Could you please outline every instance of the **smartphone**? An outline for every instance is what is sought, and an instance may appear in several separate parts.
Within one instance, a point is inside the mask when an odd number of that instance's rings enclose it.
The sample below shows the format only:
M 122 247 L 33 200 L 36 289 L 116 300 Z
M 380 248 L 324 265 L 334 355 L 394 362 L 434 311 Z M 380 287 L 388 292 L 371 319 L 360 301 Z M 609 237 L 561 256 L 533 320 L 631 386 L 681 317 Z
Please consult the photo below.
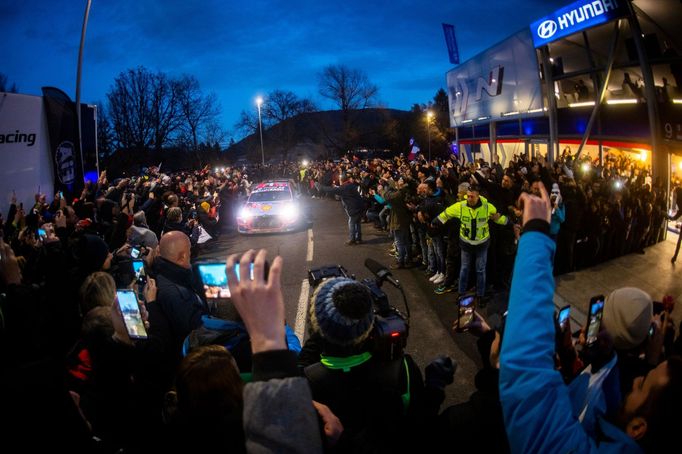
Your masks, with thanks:
M 466 331 L 468 328 L 468 326 L 473 320 L 475 308 L 475 296 L 472 295 L 463 297 L 458 300 L 458 331 Z
M 557 316 L 557 320 L 559 325 L 562 332 L 565 332 L 570 326 L 570 305 L 566 305 L 560 309 Z
M 136 259 L 139 258 L 140 254 L 140 249 L 132 246 L 130 254 L 132 258 Z
M 201 279 L 207 299 L 228 298 L 231 296 L 228 286 L 228 280 L 226 272 L 226 266 L 224 262 L 216 262 L 214 263 L 203 263 L 196 265 L 197 270 Z M 251 262 L 250 269 L 250 279 L 254 279 L 254 266 Z M 237 263 L 233 269 L 239 280 L 239 263 Z M 268 271 L 269 267 L 266 261 L 265 268 L 265 277 L 267 280 Z
M 144 268 L 144 264 L 143 260 L 139 259 L 134 259 L 132 262 L 133 269 L 135 276 L 137 284 L 141 285 L 145 285 L 147 280 L 146 275 Z
M 46 231 L 44 229 L 40 228 L 36 231 L 38 232 L 38 236 L 42 239 L 46 239 Z
M 60 198 L 63 199 L 64 199 L 64 196 L 63 191 L 59 191 Z
M 604 303 L 604 295 L 599 295 L 594 297 L 590 301 L 589 308 L 588 325 L 586 339 L 586 345 L 588 346 L 593 345 L 597 338 L 600 328 L 602 318 Z
M 122 313 L 124 322 L 129 336 L 132 339 L 147 339 L 147 333 L 142 319 L 136 294 L 133 290 L 125 289 L 119 289 L 117 292 L 117 302 Z

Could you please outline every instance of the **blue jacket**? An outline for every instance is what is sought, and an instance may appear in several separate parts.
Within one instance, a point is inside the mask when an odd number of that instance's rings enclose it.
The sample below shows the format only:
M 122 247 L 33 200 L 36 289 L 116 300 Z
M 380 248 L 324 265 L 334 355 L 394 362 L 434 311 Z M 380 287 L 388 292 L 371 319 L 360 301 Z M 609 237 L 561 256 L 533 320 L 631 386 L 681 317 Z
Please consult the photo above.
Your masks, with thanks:
M 550 227 L 550 234 L 556 236 L 560 229 L 561 224 L 565 221 L 565 206 L 562 204 L 556 208 L 552 214 L 551 218 Z
M 602 419 L 598 419 L 600 439 L 591 438 L 580 423 L 573 409 L 568 387 L 564 383 L 559 372 L 554 369 L 554 358 L 555 340 L 552 266 L 555 243 L 548 235 L 533 231 L 522 234 L 515 264 L 507 318 L 501 354 L 500 373 L 500 395 L 507 434 L 512 452 L 527 453 L 570 452 L 580 453 L 597 452 L 641 452 L 640 447 L 622 431 Z

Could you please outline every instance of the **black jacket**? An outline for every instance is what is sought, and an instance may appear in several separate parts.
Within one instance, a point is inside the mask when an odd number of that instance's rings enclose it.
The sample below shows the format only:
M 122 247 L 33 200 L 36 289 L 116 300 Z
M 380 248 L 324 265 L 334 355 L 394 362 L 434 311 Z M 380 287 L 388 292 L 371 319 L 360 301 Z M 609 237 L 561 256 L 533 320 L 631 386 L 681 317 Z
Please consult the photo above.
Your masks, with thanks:
M 340 197 L 345 210 L 348 216 L 355 216 L 363 214 L 367 207 L 366 201 L 361 195 L 359 191 L 359 184 L 352 182 L 348 182 L 336 188 L 322 186 L 321 191 L 331 193 Z
M 181 355 L 182 342 L 191 331 L 201 326 L 201 316 L 208 313 L 207 307 L 193 286 L 192 270 L 183 268 L 160 257 L 154 261 L 153 272 L 157 285 L 157 300 L 150 304 L 149 312 L 150 336 L 157 336 L 163 340 L 170 358 L 174 358 L 179 362 Z

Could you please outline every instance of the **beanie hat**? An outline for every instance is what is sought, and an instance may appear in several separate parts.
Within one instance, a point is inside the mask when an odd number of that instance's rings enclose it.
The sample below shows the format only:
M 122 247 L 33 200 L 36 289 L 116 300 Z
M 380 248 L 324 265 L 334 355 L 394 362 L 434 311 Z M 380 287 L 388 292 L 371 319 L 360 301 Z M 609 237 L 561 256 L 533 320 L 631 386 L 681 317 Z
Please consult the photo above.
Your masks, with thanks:
M 374 313 L 372 307 L 372 297 L 369 289 L 365 285 L 348 278 L 338 277 L 323 281 L 313 293 L 311 298 L 312 302 L 310 309 L 310 319 L 314 330 L 319 332 L 328 342 L 341 346 L 357 345 L 363 342 L 369 335 L 372 329 L 374 320 Z
M 84 234 L 79 242 L 76 253 L 76 258 L 83 269 L 90 271 L 97 271 L 101 270 L 107 258 L 109 251 L 107 244 L 98 236 L 90 234 Z
M 613 291 L 605 300 L 603 314 L 603 325 L 613 340 L 615 349 L 628 350 L 638 346 L 647 338 L 653 315 L 653 305 L 651 297 L 645 292 L 635 287 L 624 287 Z

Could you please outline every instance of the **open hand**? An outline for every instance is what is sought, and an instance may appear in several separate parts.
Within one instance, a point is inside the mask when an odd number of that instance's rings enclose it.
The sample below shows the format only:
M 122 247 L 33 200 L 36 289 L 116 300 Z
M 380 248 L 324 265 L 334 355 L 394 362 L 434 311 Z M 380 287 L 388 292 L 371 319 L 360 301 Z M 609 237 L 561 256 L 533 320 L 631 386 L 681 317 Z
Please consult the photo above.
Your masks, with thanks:
M 226 270 L 231 298 L 243 321 L 251 338 L 252 352 L 256 353 L 271 350 L 286 350 L 285 337 L 284 302 L 280 283 L 283 261 L 281 257 L 276 257 L 270 269 L 268 279 L 263 278 L 267 251 L 262 249 L 256 254 L 252 248 L 242 256 L 239 262 L 239 279 L 233 270 L 237 260 L 237 255 L 233 254 L 227 258 Z M 254 279 L 250 280 L 250 268 L 252 262 L 254 269 Z

